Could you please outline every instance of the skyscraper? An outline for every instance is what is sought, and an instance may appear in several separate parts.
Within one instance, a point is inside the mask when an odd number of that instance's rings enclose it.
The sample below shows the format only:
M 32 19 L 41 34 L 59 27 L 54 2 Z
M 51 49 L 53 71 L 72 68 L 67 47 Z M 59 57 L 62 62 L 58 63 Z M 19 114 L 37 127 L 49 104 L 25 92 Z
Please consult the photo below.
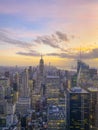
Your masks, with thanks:
M 22 86 L 21 97 L 29 97 L 30 93 L 30 90 L 28 82 L 28 69 L 25 69 L 22 74 Z
M 90 121 L 90 126 L 91 130 L 94 130 L 92 129 L 97 130 L 98 130 L 98 88 L 93 87 L 89 87 L 91 88 L 88 88 L 88 90 L 90 94 L 90 119 L 89 117 Z
M 31 105 L 30 92 L 30 90 L 28 82 L 28 71 L 29 70 L 25 69 L 22 74 L 22 82 L 21 86 L 20 95 L 18 102 L 16 104 L 16 112 L 19 112 L 20 114 L 24 114 L 30 109 Z
M 41 56 L 41 57 L 39 65 L 39 70 L 40 76 L 43 76 L 44 70 L 44 61 L 42 55 Z
M 83 70 L 89 70 L 89 65 L 88 65 L 83 62 L 84 61 L 78 60 L 77 65 L 77 73 L 79 73 L 80 68 Z
M 89 130 L 89 93 L 83 89 L 78 87 L 75 87 L 69 90 L 68 88 L 67 91 L 67 130 Z
M 32 80 L 33 76 L 33 73 L 32 66 L 29 66 L 28 73 L 29 80 Z
M 20 73 L 16 72 L 13 77 L 13 87 L 14 91 L 18 91 L 19 89 L 19 74 Z

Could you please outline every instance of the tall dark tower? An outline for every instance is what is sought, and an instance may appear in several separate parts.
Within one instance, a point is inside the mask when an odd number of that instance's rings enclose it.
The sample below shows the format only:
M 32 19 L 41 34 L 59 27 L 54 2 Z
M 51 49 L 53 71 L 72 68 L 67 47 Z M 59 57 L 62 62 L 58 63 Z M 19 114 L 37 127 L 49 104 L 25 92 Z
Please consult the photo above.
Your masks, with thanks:
M 41 57 L 39 65 L 39 71 L 41 76 L 43 76 L 44 70 L 44 61 L 42 55 L 41 56 Z
M 89 108 L 90 108 L 89 103 L 89 99 L 90 97 L 89 92 L 79 87 L 73 87 L 75 88 L 67 89 L 67 130 L 90 130 L 89 125 L 90 127 L 89 120 L 90 111 Z

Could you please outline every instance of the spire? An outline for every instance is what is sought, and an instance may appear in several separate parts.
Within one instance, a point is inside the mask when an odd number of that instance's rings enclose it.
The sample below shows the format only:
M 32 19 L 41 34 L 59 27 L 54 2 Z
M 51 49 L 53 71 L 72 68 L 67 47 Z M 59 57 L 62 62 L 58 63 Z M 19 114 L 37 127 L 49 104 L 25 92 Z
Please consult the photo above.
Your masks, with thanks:
M 81 49 L 81 45 L 80 47 L 80 54 L 79 59 L 81 62 L 81 52 L 82 54 Z
M 43 64 L 44 62 L 42 53 L 41 55 L 40 64 Z
M 41 55 L 41 59 L 43 59 L 42 53 Z
M 40 74 L 43 75 L 44 67 L 44 61 L 41 53 L 41 57 L 39 65 Z

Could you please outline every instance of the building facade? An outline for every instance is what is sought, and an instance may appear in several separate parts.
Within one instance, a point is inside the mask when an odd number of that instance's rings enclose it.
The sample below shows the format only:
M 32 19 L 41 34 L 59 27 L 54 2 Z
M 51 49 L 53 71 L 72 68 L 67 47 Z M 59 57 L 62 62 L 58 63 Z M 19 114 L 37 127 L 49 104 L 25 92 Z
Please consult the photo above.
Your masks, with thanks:
M 75 88 L 69 89 L 67 91 L 67 130 L 89 130 L 89 93 L 83 89 L 78 87 L 73 87 Z

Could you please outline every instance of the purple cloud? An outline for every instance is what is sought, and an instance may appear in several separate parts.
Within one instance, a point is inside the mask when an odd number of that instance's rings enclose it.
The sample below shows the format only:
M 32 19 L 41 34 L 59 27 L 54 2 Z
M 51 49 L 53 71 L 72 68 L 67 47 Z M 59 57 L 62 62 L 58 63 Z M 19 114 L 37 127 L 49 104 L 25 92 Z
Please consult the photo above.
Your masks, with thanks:
M 15 54 L 26 56 L 32 56 L 36 57 L 40 56 L 40 52 L 39 54 L 38 52 L 34 50 L 30 50 L 29 52 L 18 52 Z
M 69 42 L 69 39 L 67 35 L 68 35 L 60 31 L 56 31 L 57 32 L 51 35 L 44 35 L 44 36 L 40 36 L 35 39 L 34 42 L 38 44 L 44 44 L 49 46 L 53 48 L 57 48 L 57 49 L 60 49 L 61 51 L 65 51 L 65 49 L 60 46 L 62 41 L 63 42 L 67 44 Z M 67 43 L 66 42 L 67 42 Z
M 10 37 L 7 31 L 6 30 L 2 30 L 1 28 L 0 33 L 0 41 L 4 43 L 2 44 L 10 44 L 23 48 L 31 48 L 32 46 L 32 44 L 27 42 L 15 39 Z

